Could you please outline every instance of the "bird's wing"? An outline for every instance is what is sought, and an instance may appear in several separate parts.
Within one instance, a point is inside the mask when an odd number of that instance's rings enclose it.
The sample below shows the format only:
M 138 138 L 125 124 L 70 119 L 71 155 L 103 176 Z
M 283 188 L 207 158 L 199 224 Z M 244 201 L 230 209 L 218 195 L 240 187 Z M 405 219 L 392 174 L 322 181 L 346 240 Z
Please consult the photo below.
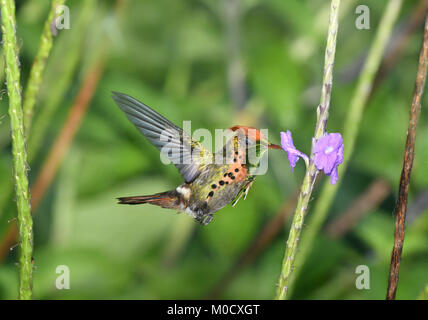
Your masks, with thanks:
M 148 140 L 164 154 L 178 169 L 184 180 L 188 183 L 194 180 L 199 174 L 202 165 L 212 163 L 214 157 L 212 153 L 208 150 L 198 141 L 193 139 L 179 127 L 174 124 L 141 102 L 123 93 L 113 92 L 113 98 L 117 104 L 126 115 L 127 117 Z

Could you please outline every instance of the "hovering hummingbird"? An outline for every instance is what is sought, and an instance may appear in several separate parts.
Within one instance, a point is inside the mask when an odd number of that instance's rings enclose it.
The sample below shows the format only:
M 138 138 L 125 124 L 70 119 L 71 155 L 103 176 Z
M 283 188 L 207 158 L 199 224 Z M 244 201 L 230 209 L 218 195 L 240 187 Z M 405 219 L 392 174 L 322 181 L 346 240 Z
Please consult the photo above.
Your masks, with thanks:
M 214 213 L 233 201 L 233 207 L 242 196 L 246 197 L 249 190 L 256 177 L 253 173 L 260 163 L 251 163 L 248 158 L 250 150 L 256 150 L 260 160 L 262 154 L 267 148 L 282 149 L 279 145 L 271 144 L 258 129 L 244 126 L 235 126 L 230 128 L 231 132 L 235 133 L 216 154 L 211 153 L 198 141 L 193 139 L 181 129 L 146 105 L 126 94 L 113 92 L 113 98 L 117 104 L 139 131 L 176 166 L 185 181 L 174 190 L 149 195 L 125 197 L 118 198 L 118 203 L 133 205 L 146 203 L 187 213 L 204 226 L 211 222 Z M 218 163 L 219 158 L 223 160 Z

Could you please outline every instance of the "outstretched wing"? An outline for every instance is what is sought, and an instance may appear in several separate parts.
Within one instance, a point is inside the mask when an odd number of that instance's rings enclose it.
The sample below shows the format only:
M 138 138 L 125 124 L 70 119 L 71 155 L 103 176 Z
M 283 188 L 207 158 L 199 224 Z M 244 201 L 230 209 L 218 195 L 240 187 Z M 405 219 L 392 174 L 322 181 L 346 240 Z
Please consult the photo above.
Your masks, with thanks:
M 199 175 L 201 165 L 213 162 L 213 154 L 204 147 L 199 141 L 194 140 L 180 128 L 141 102 L 123 93 L 113 92 L 113 98 L 117 104 L 126 115 L 127 117 L 148 140 L 164 154 L 178 169 L 180 173 L 187 183 L 191 182 Z

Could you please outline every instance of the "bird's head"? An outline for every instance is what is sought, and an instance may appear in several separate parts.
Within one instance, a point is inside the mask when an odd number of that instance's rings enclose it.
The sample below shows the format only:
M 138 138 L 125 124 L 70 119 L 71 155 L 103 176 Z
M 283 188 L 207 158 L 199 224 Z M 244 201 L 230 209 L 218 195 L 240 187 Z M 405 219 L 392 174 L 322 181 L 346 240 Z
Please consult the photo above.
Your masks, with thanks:
M 273 149 L 281 149 L 281 146 L 272 143 L 268 141 L 261 131 L 259 129 L 247 126 L 244 126 L 236 125 L 232 127 L 229 129 L 235 132 L 240 131 L 241 133 L 245 135 L 247 144 L 249 146 L 254 146 L 262 144 L 265 144 L 268 148 Z

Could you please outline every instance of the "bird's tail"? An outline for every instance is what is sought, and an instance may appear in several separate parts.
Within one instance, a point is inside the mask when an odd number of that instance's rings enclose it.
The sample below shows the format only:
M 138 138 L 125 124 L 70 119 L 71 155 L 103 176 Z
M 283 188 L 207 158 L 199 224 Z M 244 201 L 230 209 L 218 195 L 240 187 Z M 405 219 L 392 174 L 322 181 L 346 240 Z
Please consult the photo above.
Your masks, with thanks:
M 175 189 L 170 191 L 164 192 L 151 195 L 140 196 L 122 197 L 117 198 L 119 204 L 127 204 L 132 205 L 149 203 L 150 204 L 159 206 L 164 208 L 179 209 L 181 200 L 177 191 Z

